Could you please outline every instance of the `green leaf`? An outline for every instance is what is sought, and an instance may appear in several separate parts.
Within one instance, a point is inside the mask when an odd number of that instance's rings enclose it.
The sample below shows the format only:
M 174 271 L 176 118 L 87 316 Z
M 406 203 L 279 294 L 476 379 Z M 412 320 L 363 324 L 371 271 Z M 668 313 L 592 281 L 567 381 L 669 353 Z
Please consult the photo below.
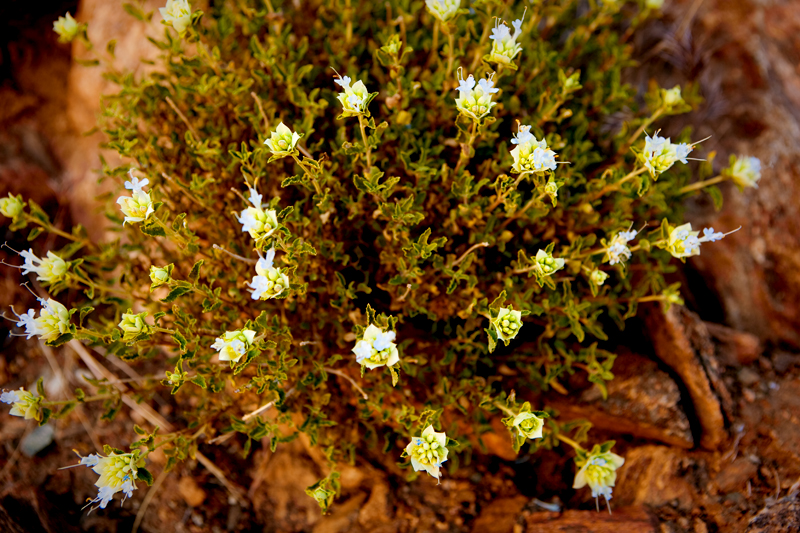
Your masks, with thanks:
M 166 233 L 164 229 L 159 224 L 151 223 L 144 222 L 139 225 L 140 231 L 146 235 L 156 237 L 166 237 Z
M 193 291 L 194 290 L 190 287 L 181 286 L 177 286 L 173 288 L 165 298 L 160 301 L 168 303 L 175 301 L 179 297 Z
M 713 185 L 706 188 L 705 190 L 711 197 L 716 211 L 718 212 L 722 209 L 723 203 L 723 196 L 721 190 L 717 186 Z
M 189 274 L 189 280 L 194 284 L 196 284 L 199 278 L 200 274 L 200 267 L 204 264 L 204 260 L 201 259 L 194 264 Z
M 187 340 L 180 332 L 176 332 L 172 337 L 178 344 L 180 347 L 181 353 L 186 352 L 187 344 Z
M 207 389 L 207 384 L 205 378 L 201 375 L 199 374 L 195 376 L 189 381 L 192 383 L 203 389 Z
M 136 474 L 137 479 L 145 482 L 150 487 L 153 483 L 154 479 L 152 475 L 146 468 L 141 467 L 137 469 L 137 476 Z

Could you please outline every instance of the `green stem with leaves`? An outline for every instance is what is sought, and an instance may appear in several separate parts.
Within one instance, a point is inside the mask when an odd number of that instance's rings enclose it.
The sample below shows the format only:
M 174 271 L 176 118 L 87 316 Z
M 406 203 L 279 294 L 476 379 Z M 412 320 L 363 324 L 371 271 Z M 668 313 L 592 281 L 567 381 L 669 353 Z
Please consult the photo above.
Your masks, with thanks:
M 292 156 L 296 162 L 304 171 L 305 175 L 309 177 L 316 191 L 317 195 L 322 195 L 322 191 L 315 177 L 310 173 L 305 165 L 294 152 Z M 363 134 L 363 127 L 362 132 Z
M 358 116 L 361 134 L 365 148 L 367 168 L 366 171 L 366 175 L 370 175 L 372 166 L 371 153 L 371 148 L 366 131 L 366 126 L 364 117 L 361 113 Z

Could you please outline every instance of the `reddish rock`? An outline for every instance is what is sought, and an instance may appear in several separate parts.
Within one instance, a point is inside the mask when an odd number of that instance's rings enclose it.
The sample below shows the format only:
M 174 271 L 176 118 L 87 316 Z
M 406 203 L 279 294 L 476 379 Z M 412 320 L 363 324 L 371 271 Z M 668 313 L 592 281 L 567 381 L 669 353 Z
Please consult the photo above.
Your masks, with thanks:
M 717 355 L 721 362 L 729 366 L 738 366 L 751 364 L 757 360 L 763 352 L 763 346 L 759 338 L 752 334 L 739 331 L 729 328 L 723 325 L 706 322 L 704 324 L 714 341 Z
M 674 54 L 668 61 L 676 67 L 676 83 L 690 81 L 698 85 L 706 102 L 684 125 L 694 125 L 693 140 L 713 135 L 702 147 L 707 151 L 716 150 L 715 169 L 720 170 L 727 165 L 729 155 L 738 153 L 759 157 L 763 166 L 759 187 L 741 192 L 729 182 L 721 186 L 725 198 L 723 210 L 716 213 L 704 192 L 689 200 L 686 216 L 697 227 L 712 226 L 720 232 L 743 228 L 719 242 L 703 245 L 701 255 L 691 258 L 688 263 L 700 272 L 704 281 L 719 298 L 728 325 L 773 343 L 800 347 L 800 212 L 800 158 L 797 147 L 800 143 L 800 71 L 796 68 L 800 50 L 800 13 L 795 2 L 763 2 L 756 0 L 684 0 L 665 3 L 671 15 L 682 24 L 664 25 L 667 40 L 672 39 Z M 691 26 L 694 38 L 687 39 L 678 31 Z M 661 80 L 666 73 L 662 62 L 658 66 Z M 692 13 L 698 14 L 694 24 L 689 21 Z
M 722 470 L 717 476 L 715 480 L 720 490 L 725 493 L 739 491 L 745 491 L 747 481 L 752 480 L 758 471 L 758 466 L 748 459 L 743 457 L 739 457 L 734 461 L 722 469 Z
M 707 329 L 697 316 L 680 306 L 674 305 L 665 313 L 660 306 L 653 305 L 647 308 L 644 314 L 649 334 L 653 342 L 653 346 L 659 358 L 676 372 L 688 390 L 694 410 L 702 429 L 700 444 L 707 449 L 718 449 L 726 440 L 724 405 L 730 411 L 731 400 L 726 388 L 720 377 L 714 354 L 714 347 Z
M 750 522 L 747 529 L 747 533 L 795 533 L 800 530 L 800 502 L 796 491 L 788 496 L 776 502 L 769 504 L 756 515 Z
M 480 515 L 475 521 L 472 528 L 473 533 L 487 532 L 500 533 L 514 533 L 514 527 L 523 508 L 528 502 L 528 498 L 521 496 L 517 496 L 512 498 L 502 498 L 494 500 L 488 505 L 483 508 Z
M 568 399 L 551 394 L 546 401 L 547 405 L 558 410 L 564 419 L 587 418 L 596 429 L 619 434 L 627 434 L 641 438 L 654 440 L 683 448 L 692 448 L 694 443 L 689 422 L 680 405 L 681 396 L 678 387 L 668 374 L 660 370 L 656 362 L 637 355 L 622 352 L 615 362 L 613 370 L 615 377 L 608 385 L 608 397 L 604 400 L 598 387 L 592 387 L 579 395 L 577 404 L 572 396 Z
M 549 512 L 533 513 L 526 517 L 526 533 L 654 533 L 658 531 L 656 527 L 657 522 L 644 507 L 614 508 L 612 515 L 605 512 L 568 510 L 561 514 Z M 482 531 L 496 531 L 491 528 Z
M 683 510 L 691 510 L 698 492 L 681 473 L 686 465 L 690 465 L 694 462 L 683 451 L 661 446 L 644 446 L 628 450 L 625 454 L 625 464 L 617 471 L 618 475 L 612 501 L 619 505 L 643 505 L 658 507 L 669 504 L 674 505 Z

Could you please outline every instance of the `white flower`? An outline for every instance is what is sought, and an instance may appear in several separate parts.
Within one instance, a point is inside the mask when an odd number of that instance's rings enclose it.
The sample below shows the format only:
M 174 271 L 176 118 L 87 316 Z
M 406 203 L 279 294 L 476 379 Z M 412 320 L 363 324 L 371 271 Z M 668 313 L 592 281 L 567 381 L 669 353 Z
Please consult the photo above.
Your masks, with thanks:
M 129 190 L 134 191 L 144 192 L 143 188 L 149 184 L 149 179 L 145 178 L 143 181 L 133 175 L 133 169 L 129 170 L 130 181 L 126 181 L 124 184 L 125 188 Z
M 39 410 L 41 398 L 36 396 L 20 387 L 20 390 L 4 391 L 0 395 L 0 402 L 13 405 L 9 413 L 10 415 L 31 419 L 40 420 Z
M 512 172 L 524 174 L 530 173 L 544 173 L 549 170 L 552 171 L 556 169 L 555 152 L 549 149 L 545 140 L 538 141 L 530 131 L 531 127 L 526 125 L 520 125 L 518 134 L 512 138 L 511 143 L 517 145 L 511 152 L 514 162 L 512 166 Z
M 410 457 L 411 463 L 414 471 L 418 471 L 423 470 L 439 480 L 441 476 L 440 468 L 447 459 L 448 454 L 447 443 L 447 438 L 445 432 L 435 432 L 432 425 L 429 425 L 422 433 L 419 437 L 414 437 L 405 449 L 405 453 Z
M 466 116 L 475 120 L 479 120 L 488 114 L 492 108 L 497 104 L 491 100 L 494 94 L 500 91 L 494 87 L 493 77 L 494 73 L 490 74 L 488 78 L 483 78 L 476 84 L 475 79 L 471 73 L 466 79 L 462 79 L 462 69 L 459 68 L 458 76 L 459 84 L 457 88 L 459 95 L 455 100 L 458 111 Z
M 670 254 L 677 258 L 683 258 L 698 255 L 700 255 L 700 244 L 706 242 L 714 242 L 720 240 L 732 232 L 725 234 L 719 232 L 715 232 L 713 228 L 705 228 L 703 231 L 703 237 L 698 237 L 701 232 L 692 230 L 691 223 L 686 223 L 671 230 L 666 245 L 661 247 L 666 249 Z
M 369 369 L 373 369 L 385 365 L 390 367 L 399 362 L 399 354 L 395 342 L 396 335 L 394 331 L 385 332 L 371 323 L 364 332 L 362 339 L 358 341 L 352 351 L 356 354 L 356 361 L 360 364 L 365 366 Z
M 263 209 L 262 204 L 262 195 L 258 194 L 254 189 L 250 189 L 250 196 L 249 201 L 255 206 L 245 208 L 239 215 L 238 220 L 242 225 L 242 232 L 248 232 L 258 245 L 274 233 L 278 226 L 277 215 L 276 211 L 271 209 Z
M 734 158 L 735 160 L 729 169 L 724 173 L 729 175 L 736 185 L 743 189 L 747 187 L 753 187 L 757 188 L 761 175 L 761 161 L 756 157 L 740 155 Z
M 238 362 L 241 357 L 247 352 L 252 345 L 256 332 L 252 330 L 243 329 L 224 333 L 223 337 L 217 337 L 211 347 L 219 352 L 219 361 L 225 361 Z
M 537 269 L 543 276 L 548 276 L 553 274 L 565 266 L 565 260 L 560 258 L 554 258 L 552 254 L 540 249 L 535 257 L 538 266 Z
M 296 144 L 302 135 L 291 131 L 282 121 L 277 127 L 276 130 L 271 133 L 271 137 L 264 142 L 268 147 L 275 158 L 290 156 L 294 153 Z
M 260 258 L 256 265 L 256 270 L 257 274 L 248 285 L 251 289 L 251 297 L 255 300 L 265 300 L 277 297 L 284 291 L 288 289 L 290 284 L 288 276 L 278 268 L 273 267 L 273 262 L 275 254 L 275 249 L 270 249 L 267 253 L 265 258 Z
M 125 188 L 132 191 L 132 196 L 120 196 L 117 201 L 125 217 L 123 225 L 126 223 L 141 222 L 145 221 L 154 211 L 153 203 L 148 193 L 144 192 L 143 187 L 149 183 L 148 178 L 141 181 L 132 175 L 131 169 L 131 181 L 125 181 Z
M 23 210 L 24 204 L 19 196 L 13 196 L 10 194 L 5 198 L 0 198 L 0 214 L 8 218 L 15 219 Z
M 46 259 L 42 259 L 33 254 L 32 249 L 19 253 L 24 260 L 24 264 L 20 267 L 23 275 L 33 272 L 37 274 L 37 280 L 52 284 L 62 279 L 67 272 L 68 266 L 66 262 L 54 253 L 48 251 Z
M 687 155 L 693 150 L 693 145 L 683 143 L 677 144 L 671 143 L 670 138 L 659 137 L 657 133 L 651 138 L 646 134 L 645 146 L 642 155 L 645 166 L 653 178 L 669 169 L 677 161 L 687 164 Z
M 132 492 L 136 489 L 138 470 L 142 465 L 143 459 L 138 458 L 138 454 L 121 454 L 115 452 L 106 457 L 98 454 L 91 454 L 86 457 L 81 457 L 79 465 L 89 466 L 99 477 L 95 484 L 98 488 L 98 496 L 88 503 L 99 503 L 99 508 L 104 509 L 116 493 L 123 492 L 124 496 L 123 500 L 132 496 Z
M 70 42 L 78 35 L 81 29 L 81 25 L 73 18 L 68 11 L 65 16 L 58 18 L 53 24 L 53 30 L 58 34 L 60 42 Z
M 521 35 L 521 26 L 524 19 L 513 20 L 514 33 L 512 34 L 505 22 L 497 18 L 490 38 L 493 42 L 491 51 L 488 60 L 506 65 L 511 64 L 518 53 L 522 50 L 522 46 L 516 41 Z
M 364 114 L 366 111 L 365 107 L 369 94 L 363 82 L 360 80 L 351 85 L 351 79 L 348 75 L 334 80 L 334 82 L 342 87 L 344 92 L 338 94 L 337 98 L 343 106 L 343 114 L 346 116 L 352 116 Z
M 35 313 L 34 309 L 29 309 L 24 315 L 17 315 L 18 320 L 17 327 L 24 327 L 26 331 L 27 340 L 36 335 L 46 342 L 53 340 L 70 331 L 70 320 L 71 314 L 65 306 L 58 302 L 52 299 L 45 300 L 39 299 L 42 306 L 39 312 L 39 317 L 34 319 Z
M 188 0 L 167 0 L 167 5 L 159 10 L 165 24 L 170 25 L 181 34 L 191 25 L 191 9 Z
M 638 232 L 634 229 L 629 231 L 623 231 L 614 236 L 608 244 L 606 248 L 606 260 L 612 265 L 625 262 L 631 257 L 631 252 L 627 245 L 627 243 L 635 238 Z
M 505 345 L 508 345 L 512 339 L 516 337 L 522 327 L 521 312 L 507 308 L 500 308 L 498 315 L 491 323 L 499 339 L 503 341 Z
M 588 484 L 591 488 L 593 497 L 598 498 L 601 494 L 608 501 L 612 496 L 612 487 L 614 487 L 616 479 L 616 470 L 624 464 L 625 460 L 620 456 L 611 452 L 600 452 L 598 446 L 595 446 L 580 469 L 577 473 L 574 481 L 573 488 L 578 489 L 582 488 Z
M 512 427 L 516 428 L 519 433 L 529 439 L 542 438 L 543 425 L 544 421 L 533 413 L 528 411 L 524 411 L 515 416 Z
M 461 4 L 461 0 L 426 0 L 425 3 L 430 13 L 442 22 L 447 22 L 455 16 Z

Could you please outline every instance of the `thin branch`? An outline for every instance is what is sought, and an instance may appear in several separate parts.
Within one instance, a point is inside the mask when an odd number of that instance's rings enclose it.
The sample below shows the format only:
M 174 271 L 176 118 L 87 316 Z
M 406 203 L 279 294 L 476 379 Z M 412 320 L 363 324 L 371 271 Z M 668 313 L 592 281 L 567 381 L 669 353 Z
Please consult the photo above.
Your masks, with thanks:
M 468 255 L 475 250 L 482 247 L 487 247 L 491 244 L 487 242 L 482 242 L 474 245 L 462 254 L 459 258 L 449 265 L 449 268 L 453 268 L 465 260 Z
M 242 420 L 246 421 L 251 418 L 258 415 L 274 406 L 277 400 L 273 400 L 251 412 L 243 416 Z M 295 389 L 291 388 L 284 397 L 287 398 L 293 393 Z
M 169 432 L 175 431 L 173 425 L 147 404 L 139 404 L 126 393 L 127 387 L 120 383 L 115 386 L 121 393 L 122 401 L 144 418 L 151 424 Z M 87 366 L 97 379 L 116 380 L 116 376 L 100 364 L 79 341 L 72 339 L 68 344 Z M 212 461 L 198 451 L 195 457 L 205 468 L 211 472 L 236 500 L 245 505 L 247 501 L 241 490 L 230 482 L 221 470 L 214 465 Z
M 216 244 L 213 244 L 213 248 L 221 251 L 238 260 L 251 264 L 257 264 L 257 260 L 243 257 L 243 256 L 235 254 L 226 250 L 225 248 Z
M 187 118 L 170 97 L 165 98 L 166 101 L 178 115 L 194 136 L 199 141 L 200 137 L 196 129 L 190 123 Z
M 265 124 L 266 131 L 267 135 L 271 129 L 269 121 L 265 113 L 260 99 L 255 92 L 251 92 L 250 95 L 255 101 L 259 110 L 261 116 Z
M 342 372 L 328 367 L 324 367 L 323 370 L 326 372 L 334 374 L 339 376 L 349 381 L 354 388 L 360 393 L 365 400 L 368 400 L 369 398 L 362 388 L 348 375 Z
M 132 528 L 131 533 L 136 533 L 143 519 L 145 512 L 160 486 L 163 481 L 167 476 L 168 472 L 166 470 L 162 470 L 151 487 L 149 489 L 138 511 Z

